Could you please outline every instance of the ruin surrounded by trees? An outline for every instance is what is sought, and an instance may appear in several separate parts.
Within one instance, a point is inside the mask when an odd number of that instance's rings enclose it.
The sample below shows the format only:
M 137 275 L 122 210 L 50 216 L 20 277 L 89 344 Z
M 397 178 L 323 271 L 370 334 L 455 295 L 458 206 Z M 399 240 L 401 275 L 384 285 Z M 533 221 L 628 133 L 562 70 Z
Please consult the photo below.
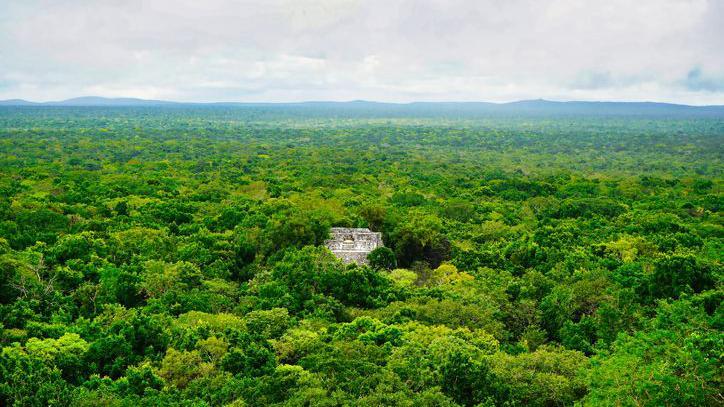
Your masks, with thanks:
M 333 227 L 330 231 L 331 238 L 325 242 L 326 247 L 334 254 L 344 262 L 347 263 L 368 264 L 367 255 L 376 248 L 384 246 L 382 239 L 381 233 L 372 231 L 367 228 L 349 228 Z

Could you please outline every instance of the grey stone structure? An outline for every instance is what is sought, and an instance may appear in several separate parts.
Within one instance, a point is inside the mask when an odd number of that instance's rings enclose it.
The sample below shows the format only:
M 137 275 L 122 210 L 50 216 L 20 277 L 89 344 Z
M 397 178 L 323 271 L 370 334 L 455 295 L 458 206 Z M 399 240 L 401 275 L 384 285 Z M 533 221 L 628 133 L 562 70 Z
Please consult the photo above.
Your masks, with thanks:
M 373 232 L 366 228 L 348 228 L 332 227 L 330 233 L 332 238 L 325 242 L 326 247 L 339 258 L 346 263 L 368 264 L 367 255 L 376 248 L 384 246 L 380 232 Z

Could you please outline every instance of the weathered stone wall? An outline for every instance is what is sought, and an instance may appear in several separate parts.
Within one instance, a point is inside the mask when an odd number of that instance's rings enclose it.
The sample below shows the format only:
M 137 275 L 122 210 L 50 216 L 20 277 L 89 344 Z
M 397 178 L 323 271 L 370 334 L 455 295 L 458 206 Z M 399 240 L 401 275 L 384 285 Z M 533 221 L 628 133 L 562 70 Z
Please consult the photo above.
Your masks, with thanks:
M 330 234 L 332 238 L 326 241 L 325 244 L 336 256 L 346 263 L 368 264 L 367 255 L 376 248 L 384 246 L 380 232 L 373 232 L 366 228 L 331 228 Z

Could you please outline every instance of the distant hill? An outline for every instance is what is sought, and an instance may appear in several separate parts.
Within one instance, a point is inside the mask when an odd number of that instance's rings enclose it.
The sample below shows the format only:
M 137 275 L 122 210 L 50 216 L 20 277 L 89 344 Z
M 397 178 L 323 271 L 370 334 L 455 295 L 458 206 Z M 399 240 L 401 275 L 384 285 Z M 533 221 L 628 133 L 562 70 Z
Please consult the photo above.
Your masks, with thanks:
M 234 102 L 190 103 L 130 98 L 110 98 L 87 96 L 52 102 L 32 102 L 20 99 L 15 99 L 0 101 L 0 106 L 121 107 L 201 107 L 252 108 L 271 110 L 279 109 L 296 111 L 301 114 L 314 112 L 316 114 L 369 116 L 445 116 L 460 117 L 494 115 L 596 115 L 629 116 L 633 115 L 650 116 L 707 116 L 724 117 L 724 105 L 701 106 L 648 102 L 606 102 L 572 101 L 563 102 L 543 100 L 526 100 L 507 103 L 473 102 L 434 102 L 388 103 L 356 100 L 348 102 L 315 101 L 294 103 L 246 103 Z
M 565 112 L 581 114 L 591 113 L 602 114 L 654 114 L 687 113 L 697 112 L 724 113 L 724 106 L 719 105 L 709 106 L 696 106 L 677 104 L 649 102 L 626 102 L 574 101 L 562 102 L 542 100 L 526 100 L 498 105 L 502 110 L 512 110 L 551 113 L 560 112 Z
M 65 106 L 151 106 L 174 105 L 178 103 L 166 101 L 151 100 L 132 98 L 106 98 L 102 97 L 88 96 L 69 99 L 59 102 L 49 102 L 48 105 Z
M 7 100 L 0 100 L 0 106 L 31 106 L 39 104 L 37 103 L 28 101 L 21 99 L 11 99 Z
M 137 98 L 108 98 L 93 96 L 80 97 L 60 101 L 44 102 L 33 102 L 20 99 L 0 100 L 0 106 L 70 106 L 75 107 L 90 106 L 159 106 L 178 105 L 179 103 L 167 101 L 139 99 Z

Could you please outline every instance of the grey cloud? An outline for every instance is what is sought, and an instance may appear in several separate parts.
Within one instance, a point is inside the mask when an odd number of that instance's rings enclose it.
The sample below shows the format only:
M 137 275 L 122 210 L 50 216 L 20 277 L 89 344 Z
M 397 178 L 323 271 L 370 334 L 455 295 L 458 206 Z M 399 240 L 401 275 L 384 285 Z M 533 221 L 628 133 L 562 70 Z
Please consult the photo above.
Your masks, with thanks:
M 693 91 L 697 91 L 720 92 L 724 91 L 724 77 L 716 78 L 705 75 L 700 68 L 696 67 L 689 71 L 684 82 L 686 88 Z
M 611 76 L 610 72 L 582 72 L 571 84 L 574 89 L 598 89 L 610 87 L 615 83 Z
M 581 2 L 577 0 L 268 0 L 179 0 L 77 1 L 29 0 L 0 2 L 0 80 L 7 84 L 0 89 L 0 99 L 20 97 L 38 100 L 49 100 L 88 94 L 192 100 L 282 101 L 314 99 L 370 99 L 392 101 L 431 100 L 487 100 L 502 101 L 526 98 L 654 100 L 701 104 L 724 103 L 724 92 L 711 78 L 724 78 L 724 27 L 717 17 L 724 17 L 724 2 L 717 0 L 600 0 Z M 682 84 L 694 65 L 702 71 Z

